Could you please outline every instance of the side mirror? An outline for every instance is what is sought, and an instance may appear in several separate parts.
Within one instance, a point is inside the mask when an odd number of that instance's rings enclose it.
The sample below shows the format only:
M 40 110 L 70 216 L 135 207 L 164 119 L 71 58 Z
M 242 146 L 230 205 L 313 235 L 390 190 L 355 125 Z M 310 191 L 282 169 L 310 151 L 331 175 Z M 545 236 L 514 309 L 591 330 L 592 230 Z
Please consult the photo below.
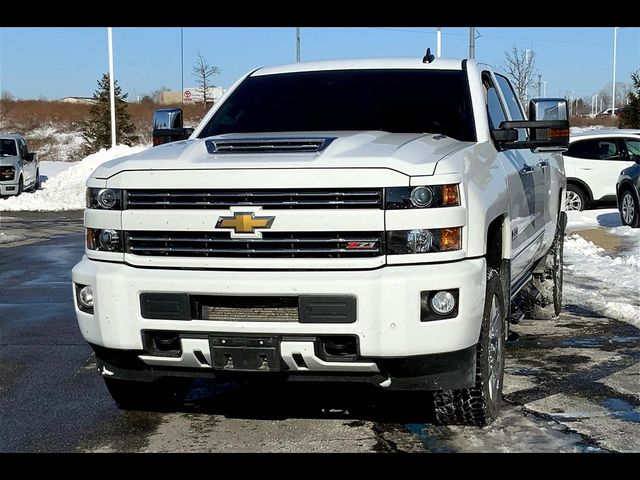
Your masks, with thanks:
M 153 129 L 152 133 L 153 141 L 153 146 L 157 146 L 163 144 L 187 139 L 193 132 L 194 128 L 183 128 L 183 113 L 181 108 L 173 108 L 171 109 L 160 109 L 155 111 L 153 115 Z
M 28 162 L 32 162 L 36 160 L 37 156 L 38 155 L 34 152 L 29 152 L 31 153 L 27 153 L 25 160 Z
M 498 130 L 493 133 L 501 148 L 508 149 L 522 149 L 527 148 L 537 152 L 565 151 L 569 145 L 569 134 L 570 130 L 568 105 L 566 100 L 561 98 L 540 98 L 531 100 L 529 106 L 529 121 L 505 121 L 501 123 Z M 529 139 L 525 141 L 513 141 L 509 140 L 501 142 L 496 132 L 506 130 L 524 128 L 529 129 Z
M 529 121 L 546 120 L 569 120 L 569 111 L 566 99 L 560 98 L 537 98 L 531 100 L 529 104 Z

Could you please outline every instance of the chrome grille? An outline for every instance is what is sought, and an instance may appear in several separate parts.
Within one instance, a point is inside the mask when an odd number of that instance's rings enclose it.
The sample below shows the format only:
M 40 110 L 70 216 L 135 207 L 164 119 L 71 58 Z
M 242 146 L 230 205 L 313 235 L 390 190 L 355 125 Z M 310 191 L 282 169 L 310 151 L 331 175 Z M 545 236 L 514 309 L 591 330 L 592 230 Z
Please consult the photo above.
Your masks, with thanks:
M 206 257 L 239 257 L 244 258 L 267 257 L 296 258 L 357 258 L 381 256 L 383 251 L 381 232 L 262 232 L 263 239 L 232 239 L 228 232 L 172 232 L 130 231 L 125 233 L 125 252 L 145 256 Z
M 270 209 L 329 209 L 382 208 L 382 189 L 351 188 L 353 189 L 313 189 L 279 190 L 178 190 L 171 189 L 137 190 L 128 190 L 126 196 L 126 208 L 131 209 L 226 209 L 232 206 L 259 206 Z

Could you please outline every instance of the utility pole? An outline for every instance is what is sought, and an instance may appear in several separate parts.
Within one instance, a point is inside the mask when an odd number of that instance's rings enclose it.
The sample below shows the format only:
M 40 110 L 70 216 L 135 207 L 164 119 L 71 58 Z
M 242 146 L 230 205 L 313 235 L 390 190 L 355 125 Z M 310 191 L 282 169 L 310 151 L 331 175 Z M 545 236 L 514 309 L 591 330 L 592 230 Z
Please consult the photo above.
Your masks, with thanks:
M 475 59 L 475 27 L 470 27 L 469 34 L 469 58 L 471 59 Z
M 540 97 L 541 97 L 541 92 L 542 80 L 541 82 L 542 75 L 540 74 L 538 75 L 537 96 Z
M 546 89 L 547 81 L 543 81 L 543 97 L 546 97 Z
M 437 27 L 436 36 L 436 57 L 440 59 L 442 52 L 442 31 L 441 27 Z
M 181 55 L 181 106 L 184 111 L 184 59 L 183 36 L 183 27 L 181 27 L 180 29 L 180 33 Z
M 110 103 L 111 125 L 111 131 L 112 147 L 116 147 L 116 132 L 115 97 L 114 80 L 113 57 L 112 27 L 108 27 L 108 47 L 109 69 L 110 91 Z
M 613 56 L 613 76 L 612 99 L 612 109 L 611 116 L 614 117 L 615 115 L 615 105 L 616 83 L 616 65 L 617 43 L 617 29 L 621 27 L 614 27 L 614 33 Z
M 300 27 L 296 27 L 296 62 L 300 62 Z

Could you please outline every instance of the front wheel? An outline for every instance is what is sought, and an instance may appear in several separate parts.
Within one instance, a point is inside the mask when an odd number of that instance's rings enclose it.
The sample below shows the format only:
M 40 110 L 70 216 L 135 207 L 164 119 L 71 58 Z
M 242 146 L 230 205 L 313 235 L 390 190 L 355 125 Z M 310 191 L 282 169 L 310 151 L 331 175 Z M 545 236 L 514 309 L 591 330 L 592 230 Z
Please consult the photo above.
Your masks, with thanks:
M 41 188 L 40 177 L 39 171 L 36 171 L 34 182 L 33 189 L 34 192 L 40 189 Z
M 24 190 L 24 185 L 23 178 L 21 175 L 19 179 L 17 194 L 15 195 L 18 196 L 22 194 Z
M 488 425 L 496 419 L 501 406 L 504 369 L 504 355 L 506 314 L 498 272 L 494 269 L 488 269 L 484 311 L 479 341 L 477 346 L 476 377 L 475 386 L 467 389 L 436 391 L 433 396 L 436 421 L 441 424 L 455 424 L 472 425 L 482 427 Z
M 184 400 L 193 382 L 192 379 L 176 378 L 163 378 L 154 382 L 144 382 L 116 379 L 103 377 L 107 388 L 111 396 L 119 408 L 123 410 L 165 410 L 178 407 Z
M 640 208 L 635 198 L 630 190 L 625 190 L 620 201 L 620 216 L 623 224 L 636 228 L 640 227 Z

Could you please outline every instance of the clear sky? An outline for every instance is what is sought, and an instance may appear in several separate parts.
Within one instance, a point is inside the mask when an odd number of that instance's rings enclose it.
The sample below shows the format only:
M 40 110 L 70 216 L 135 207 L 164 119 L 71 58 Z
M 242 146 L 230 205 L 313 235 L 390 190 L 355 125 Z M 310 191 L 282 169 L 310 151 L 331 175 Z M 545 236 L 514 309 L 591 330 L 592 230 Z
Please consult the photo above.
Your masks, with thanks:
M 0 89 L 10 91 L 16 98 L 39 98 L 57 99 L 66 96 L 91 96 L 96 87 L 96 81 L 108 68 L 106 28 L 73 27 L 69 28 L 0 28 Z M 570 27 L 558 28 L 500 28 L 479 27 L 476 43 L 476 59 L 497 66 L 503 59 L 505 50 L 515 45 L 521 49 L 535 50 L 538 70 L 546 84 L 547 96 L 563 96 L 572 90 L 575 97 L 591 96 L 612 80 L 613 44 L 613 28 Z M 184 27 L 184 87 L 192 87 L 196 83 L 191 71 L 198 50 L 212 64 L 222 68 L 222 73 L 213 80 L 216 85 L 228 88 L 241 74 L 260 66 L 295 62 L 295 28 L 242 28 L 228 27 L 200 28 Z M 114 27 L 114 64 L 115 76 L 125 92 L 133 99 L 163 86 L 179 91 L 181 83 L 180 28 Z M 301 30 L 301 61 L 343 58 L 370 57 L 422 57 L 428 45 L 435 54 L 436 27 L 408 27 L 332 28 L 306 27 Z M 618 29 L 617 81 L 630 82 L 630 73 L 640 67 L 640 27 L 626 27 Z M 443 27 L 443 57 L 467 57 L 469 36 L 467 28 Z

